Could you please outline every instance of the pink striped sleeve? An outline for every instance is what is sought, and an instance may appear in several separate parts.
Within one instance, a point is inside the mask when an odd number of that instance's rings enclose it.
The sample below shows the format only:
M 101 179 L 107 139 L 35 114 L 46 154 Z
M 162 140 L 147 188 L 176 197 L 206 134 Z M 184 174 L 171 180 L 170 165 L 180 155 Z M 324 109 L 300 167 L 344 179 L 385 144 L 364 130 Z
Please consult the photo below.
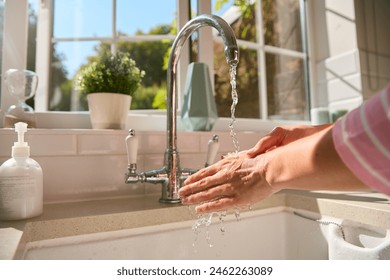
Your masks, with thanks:
M 368 186 L 384 193 L 390 195 L 390 98 L 390 84 L 385 89 L 368 100 L 360 107 L 350 112 L 336 123 L 333 129 L 333 140 L 337 151 L 339 155 L 348 168 L 363 182 Z

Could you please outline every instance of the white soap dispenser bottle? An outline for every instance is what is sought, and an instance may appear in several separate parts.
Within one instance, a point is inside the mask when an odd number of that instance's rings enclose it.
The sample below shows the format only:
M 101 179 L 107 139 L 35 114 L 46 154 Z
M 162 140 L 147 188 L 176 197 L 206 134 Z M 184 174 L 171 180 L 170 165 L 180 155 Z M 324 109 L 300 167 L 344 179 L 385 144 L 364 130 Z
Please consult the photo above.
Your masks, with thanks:
M 15 130 L 18 135 L 18 142 L 15 142 L 12 148 L 12 158 L 4 162 L 0 167 L 0 220 L 16 220 L 34 217 L 43 213 L 43 176 L 42 169 L 36 161 L 30 158 L 30 148 L 24 140 L 24 133 L 27 132 L 27 124 L 22 122 L 15 123 Z

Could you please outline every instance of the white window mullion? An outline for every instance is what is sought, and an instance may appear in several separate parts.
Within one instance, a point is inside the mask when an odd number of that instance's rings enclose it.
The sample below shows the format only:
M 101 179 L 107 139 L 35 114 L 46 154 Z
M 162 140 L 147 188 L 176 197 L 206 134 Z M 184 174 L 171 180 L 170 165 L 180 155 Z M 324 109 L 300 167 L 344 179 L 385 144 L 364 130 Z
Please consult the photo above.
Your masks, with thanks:
M 300 19 L 301 27 L 302 41 L 304 57 L 303 59 L 304 77 L 305 101 L 306 99 L 306 111 L 304 117 L 305 120 L 310 120 L 310 105 L 311 99 L 310 92 L 311 94 L 310 87 L 310 75 L 309 58 L 308 54 L 309 50 L 309 46 L 307 32 L 308 31 L 307 24 L 307 13 L 306 0 L 301 0 L 299 1 L 300 11 Z
M 116 39 L 117 40 L 132 42 L 158 41 L 167 40 L 174 40 L 175 36 L 170 34 L 162 34 L 160 35 L 135 35 L 130 37 L 128 36 L 117 36 Z M 58 37 L 56 38 L 52 38 L 51 41 L 52 43 L 63 42 L 74 42 L 91 41 L 110 42 L 114 41 L 112 37 L 70 37 L 62 38 Z
M 258 34 L 257 39 L 260 46 L 258 50 L 257 60 L 259 69 L 258 73 L 259 83 L 259 94 L 260 96 L 259 101 L 260 115 L 260 119 L 266 120 L 268 117 L 268 109 L 267 90 L 266 69 L 265 58 L 264 41 L 264 37 L 262 11 L 262 1 L 258 0 L 256 7 L 256 17 Z
M 273 46 L 265 45 L 261 45 L 257 42 L 254 42 L 237 39 L 237 42 L 240 47 L 246 47 L 247 49 L 258 50 L 262 50 L 268 53 L 271 53 L 281 55 L 305 59 L 307 56 L 304 52 L 300 52 L 288 49 L 285 49 Z
M 327 100 L 323 103 L 320 101 L 325 98 L 319 98 L 318 94 L 313 94 L 319 91 L 316 89 L 317 79 L 318 81 L 317 72 L 317 68 L 316 61 L 312 58 L 318 57 L 315 46 L 315 30 L 314 26 L 315 20 L 315 5 L 313 1 L 306 1 L 306 24 L 308 52 L 309 74 L 309 81 L 310 103 L 307 105 L 311 108 L 318 107 L 328 103 Z
M 213 31 L 211 27 L 204 28 L 200 28 L 199 31 L 199 62 L 205 63 L 208 66 L 212 85 L 213 93 L 214 91 L 214 44 Z M 212 10 L 211 1 L 198 0 L 198 14 L 211 14 Z
M 298 58 L 304 59 L 306 58 L 306 54 L 304 52 L 300 52 L 292 50 L 280 48 L 272 46 L 267 45 L 263 47 L 263 48 L 265 52 L 274 54 L 281 55 Z
M 48 111 L 49 93 L 49 78 L 50 68 L 51 46 L 52 22 L 52 0 L 46 0 L 44 1 L 40 1 L 39 8 L 37 25 L 36 54 L 36 73 L 38 74 L 39 80 L 37 91 L 35 98 L 35 111 L 39 112 Z
M 116 21 L 116 9 L 117 3 L 116 5 L 116 0 L 112 0 L 112 35 L 111 48 L 111 52 L 112 54 L 116 54 L 116 46 L 117 38 Z
M 27 64 L 27 49 L 28 27 L 28 5 L 27 0 L 20 1 L 4 1 L 4 25 L 2 57 L 2 73 L 1 77 L 4 77 L 5 72 L 9 69 L 13 68 L 20 69 L 25 69 Z M 8 90 L 6 89 L 6 85 L 3 78 L 1 85 L 1 109 L 5 112 L 11 105 L 16 104 L 17 99 L 9 94 Z
M 179 108 L 181 108 L 183 100 L 186 75 L 188 65 L 190 61 L 190 52 L 188 43 L 187 41 L 181 50 L 180 58 L 178 64 L 177 76 L 176 78 L 177 84 L 178 104 Z M 189 1 L 177 0 L 176 3 L 178 13 L 177 24 L 177 32 L 179 32 L 184 25 L 189 21 L 189 17 L 190 9 Z

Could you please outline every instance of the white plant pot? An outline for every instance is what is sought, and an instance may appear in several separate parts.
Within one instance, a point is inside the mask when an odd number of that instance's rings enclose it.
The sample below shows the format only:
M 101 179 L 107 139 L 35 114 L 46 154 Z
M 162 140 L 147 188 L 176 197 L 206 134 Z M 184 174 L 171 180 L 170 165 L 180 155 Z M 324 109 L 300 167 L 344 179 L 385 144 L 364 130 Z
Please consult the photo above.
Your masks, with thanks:
M 125 129 L 127 120 L 128 112 L 130 108 L 131 100 L 131 96 L 122 94 L 112 93 L 92 93 L 87 95 L 88 104 L 90 115 L 91 124 L 93 129 Z

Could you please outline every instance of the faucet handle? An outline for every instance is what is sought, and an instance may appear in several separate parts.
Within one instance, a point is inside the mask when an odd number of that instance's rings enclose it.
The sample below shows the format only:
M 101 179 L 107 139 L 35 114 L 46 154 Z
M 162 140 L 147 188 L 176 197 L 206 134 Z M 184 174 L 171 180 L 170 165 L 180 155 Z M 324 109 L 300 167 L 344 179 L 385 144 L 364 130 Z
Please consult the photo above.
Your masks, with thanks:
M 127 155 L 128 159 L 128 165 L 130 166 L 136 164 L 137 157 L 138 143 L 138 139 L 135 134 L 135 130 L 133 129 L 129 129 L 129 134 L 126 138 Z
M 209 141 L 208 144 L 208 148 L 206 161 L 205 166 L 206 167 L 214 163 L 215 158 L 219 149 L 219 136 L 215 134 Z

